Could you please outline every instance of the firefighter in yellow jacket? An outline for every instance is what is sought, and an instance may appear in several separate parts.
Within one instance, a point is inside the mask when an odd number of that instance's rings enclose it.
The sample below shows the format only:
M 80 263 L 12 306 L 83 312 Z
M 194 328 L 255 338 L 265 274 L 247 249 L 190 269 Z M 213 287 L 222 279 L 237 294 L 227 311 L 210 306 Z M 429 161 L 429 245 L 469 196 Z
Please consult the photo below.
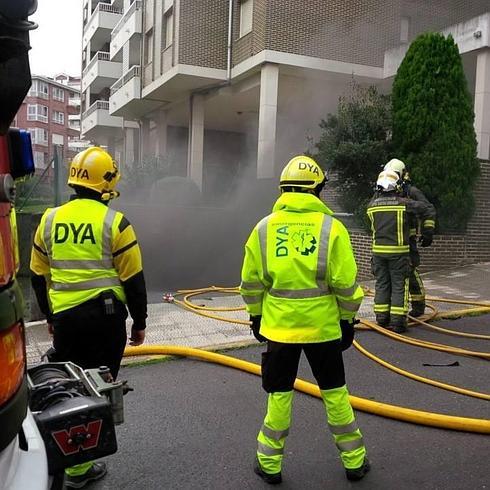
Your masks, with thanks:
M 252 323 L 252 330 L 258 341 L 267 341 L 267 349 L 262 358 L 262 380 L 264 390 L 269 394 L 267 413 L 258 435 L 258 445 L 254 470 L 267 483 L 273 484 L 282 482 L 281 467 L 286 439 L 290 425 L 294 381 L 296 377 L 300 355 L 304 351 L 318 384 L 327 413 L 328 423 L 349 480 L 359 480 L 368 472 L 369 465 L 362 436 L 356 423 L 345 381 L 342 351 L 351 345 L 354 335 L 354 319 L 363 298 L 363 292 L 356 282 L 357 269 L 348 233 L 342 223 L 332 217 L 332 211 L 318 198 L 326 182 L 325 174 L 314 160 L 305 156 L 297 156 L 288 163 L 281 174 L 280 183 L 281 195 L 273 207 L 273 212 L 258 223 L 246 243 L 240 290 Z
M 133 228 L 123 214 L 108 207 L 109 200 L 118 195 L 115 187 L 120 177 L 117 165 L 106 151 L 97 147 L 91 147 L 81 152 L 74 157 L 70 167 L 68 183 L 76 192 L 74 198 L 62 206 L 46 210 L 36 231 L 31 256 L 32 284 L 41 310 L 46 316 L 52 334 L 56 361 L 71 361 L 86 369 L 104 365 L 109 367 L 113 378 L 117 377 L 127 338 L 126 330 L 127 306 L 133 320 L 131 332 L 131 345 L 139 345 L 144 342 L 147 312 L 147 301 L 141 254 Z M 90 481 L 101 478 L 107 472 L 104 463 L 86 463 L 67 469 L 67 487 L 80 488 Z

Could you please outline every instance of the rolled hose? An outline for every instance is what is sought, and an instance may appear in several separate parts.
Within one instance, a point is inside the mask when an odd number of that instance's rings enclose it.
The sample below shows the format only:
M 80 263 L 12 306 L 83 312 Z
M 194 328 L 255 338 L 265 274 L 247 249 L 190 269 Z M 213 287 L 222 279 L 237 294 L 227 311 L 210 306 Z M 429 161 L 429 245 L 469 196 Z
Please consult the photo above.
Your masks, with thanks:
M 351 404 L 355 409 L 372 414 L 421 425 L 474 433 L 490 434 L 490 420 L 469 418 L 441 414 L 416 410 L 374 401 L 350 395 Z M 251 373 L 260 376 L 262 371 L 260 366 L 250 362 L 213 352 L 188 347 L 167 345 L 155 345 L 151 346 L 126 347 L 124 356 L 157 355 L 173 355 L 198 358 Z M 303 380 L 297 379 L 294 385 L 295 389 L 320 399 L 320 392 L 318 386 Z

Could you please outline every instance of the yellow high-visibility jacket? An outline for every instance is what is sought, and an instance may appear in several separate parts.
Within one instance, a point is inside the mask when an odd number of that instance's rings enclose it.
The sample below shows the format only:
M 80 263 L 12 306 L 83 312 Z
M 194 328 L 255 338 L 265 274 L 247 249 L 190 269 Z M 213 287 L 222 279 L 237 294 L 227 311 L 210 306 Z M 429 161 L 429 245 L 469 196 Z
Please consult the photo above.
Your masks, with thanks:
M 356 282 L 357 269 L 348 233 L 343 224 L 332 216 L 332 212 L 322 201 L 312 194 L 287 192 L 282 194 L 273 207 L 273 212 L 255 226 L 246 244 L 240 292 L 250 315 L 262 315 L 260 333 L 269 340 L 287 343 L 315 343 L 339 339 L 341 335 L 339 319 L 351 320 L 358 310 L 364 294 Z
M 46 277 L 47 281 L 51 313 L 57 313 L 72 308 L 100 295 L 104 290 L 112 290 L 118 299 L 126 303 L 125 290 L 121 283 L 142 271 L 141 253 L 132 227 L 120 212 L 114 211 L 102 203 L 92 199 L 75 199 L 59 207 L 46 210 L 36 231 L 31 256 L 31 269 L 35 274 Z

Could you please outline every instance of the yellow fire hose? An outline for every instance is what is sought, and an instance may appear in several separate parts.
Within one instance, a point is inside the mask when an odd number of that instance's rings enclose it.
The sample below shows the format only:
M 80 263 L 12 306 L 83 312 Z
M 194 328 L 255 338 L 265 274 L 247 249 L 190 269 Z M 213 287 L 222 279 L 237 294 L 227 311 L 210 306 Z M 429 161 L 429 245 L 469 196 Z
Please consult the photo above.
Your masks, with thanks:
M 350 395 L 350 400 L 353 408 L 369 413 L 416 424 L 475 433 L 490 434 L 490 420 L 460 417 L 428 412 L 415 410 L 399 406 L 373 401 Z M 154 346 L 126 347 L 125 356 L 148 355 L 174 355 L 198 358 L 244 371 L 260 376 L 262 367 L 253 363 L 221 354 L 187 347 L 164 345 L 156 345 Z M 294 385 L 295 389 L 310 395 L 321 398 L 318 386 L 302 380 L 297 379 Z
M 374 414 L 412 423 L 455 430 L 490 434 L 490 420 L 460 417 L 415 410 L 403 407 L 376 402 L 350 395 L 353 408 Z M 258 375 L 262 373 L 259 365 L 228 356 L 204 350 L 179 346 L 157 345 L 158 346 L 126 347 L 125 356 L 144 355 L 173 355 L 193 357 L 243 370 Z M 249 321 L 229 318 L 211 313 L 212 311 L 227 312 L 242 311 L 245 307 L 210 307 L 197 305 L 190 300 L 192 297 L 208 293 L 223 293 L 238 294 L 238 288 L 224 288 L 212 286 L 212 287 L 190 290 L 181 290 L 176 294 L 185 296 L 182 301 L 172 297 L 171 301 L 182 307 L 202 316 L 235 324 L 250 325 Z M 389 331 L 366 319 L 361 319 L 365 329 L 372 329 L 395 340 L 425 348 L 433 349 L 454 354 L 490 359 L 490 353 L 473 351 L 411 338 Z M 381 365 L 408 378 L 457 393 L 490 401 L 490 395 L 447 384 L 408 372 L 390 364 L 371 353 L 354 340 L 354 345 L 360 352 Z M 430 327 L 441 332 L 481 339 L 490 339 L 489 336 L 456 332 L 426 323 L 439 314 L 434 306 L 428 305 L 433 311 L 424 321 L 409 317 L 411 321 Z M 318 387 L 311 383 L 297 379 L 294 386 L 298 390 L 319 398 L 320 394 Z M 490 305 L 483 303 L 477 303 L 433 297 L 432 300 L 453 303 L 479 306 L 490 312 Z

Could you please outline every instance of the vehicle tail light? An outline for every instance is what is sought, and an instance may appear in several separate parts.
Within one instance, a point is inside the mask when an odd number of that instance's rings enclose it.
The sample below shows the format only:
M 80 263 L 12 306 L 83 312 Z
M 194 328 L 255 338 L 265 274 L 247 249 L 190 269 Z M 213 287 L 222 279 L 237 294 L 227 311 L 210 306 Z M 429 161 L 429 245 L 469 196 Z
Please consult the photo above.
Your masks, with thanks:
M 23 379 L 25 368 L 25 353 L 23 324 L 20 321 L 11 327 L 0 331 L 0 407 L 16 393 Z

